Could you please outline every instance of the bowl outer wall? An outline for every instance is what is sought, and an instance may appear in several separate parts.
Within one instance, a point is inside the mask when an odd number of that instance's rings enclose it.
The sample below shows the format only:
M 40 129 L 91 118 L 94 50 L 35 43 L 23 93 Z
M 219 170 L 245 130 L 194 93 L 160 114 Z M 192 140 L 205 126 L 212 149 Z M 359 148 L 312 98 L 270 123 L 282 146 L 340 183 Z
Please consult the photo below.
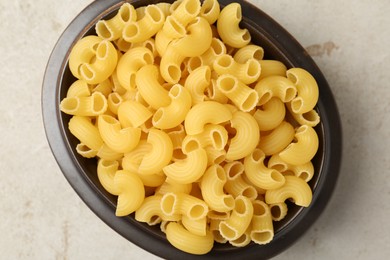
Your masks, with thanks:
M 235 248 L 218 245 L 208 254 L 200 256 L 191 255 L 176 249 L 169 244 L 164 236 L 150 232 L 148 227 L 130 217 L 119 218 L 115 216 L 115 205 L 104 199 L 105 193 L 93 185 L 90 180 L 80 173 L 84 170 L 73 153 L 69 144 L 59 108 L 60 96 L 60 88 L 62 81 L 62 75 L 65 69 L 70 50 L 76 40 L 83 36 L 98 20 L 115 10 L 123 3 L 128 2 L 138 6 L 160 2 L 143 0 L 133 1 L 106 0 L 93 2 L 80 13 L 66 29 L 59 39 L 51 54 L 46 70 L 42 90 L 42 111 L 47 139 L 57 162 L 67 180 L 87 206 L 108 225 L 131 242 L 156 255 L 169 259 L 199 259 L 223 259 L 227 257 L 231 259 L 266 259 L 274 256 L 285 250 L 300 238 L 321 214 L 328 202 L 336 184 L 341 161 L 341 124 L 336 104 L 327 82 L 320 70 L 304 49 L 288 32 L 262 11 L 245 1 L 235 1 L 241 4 L 244 20 L 249 30 L 256 31 L 265 45 L 270 56 L 277 56 L 289 67 L 301 67 L 309 71 L 317 80 L 320 92 L 320 96 L 317 106 L 321 119 L 319 135 L 325 136 L 321 151 L 322 156 L 319 177 L 315 184 L 312 204 L 307 208 L 303 208 L 290 223 L 277 232 L 272 242 L 263 246 L 251 244 L 243 248 Z M 220 0 L 221 5 L 226 5 L 230 1 Z

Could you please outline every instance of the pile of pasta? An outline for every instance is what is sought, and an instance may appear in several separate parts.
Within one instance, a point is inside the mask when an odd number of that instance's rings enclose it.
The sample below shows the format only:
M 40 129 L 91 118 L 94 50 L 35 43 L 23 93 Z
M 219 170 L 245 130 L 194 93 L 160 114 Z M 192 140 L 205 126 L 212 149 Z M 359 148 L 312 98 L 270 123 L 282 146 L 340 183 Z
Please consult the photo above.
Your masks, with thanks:
M 125 216 L 133 213 L 137 221 L 159 226 L 174 247 L 192 254 L 205 254 L 211 250 L 215 241 L 241 247 L 253 242 L 262 245 L 272 242 L 274 234 L 273 221 L 279 221 L 287 215 L 286 199 L 302 207 L 310 206 L 313 192 L 307 182 L 313 177 L 314 169 L 311 161 L 318 149 L 318 136 L 313 128 L 320 120 L 314 108 L 318 99 L 318 87 L 314 78 L 306 70 L 299 68 L 287 69 L 283 63 L 275 60 L 263 60 L 264 48 L 252 43 L 249 31 L 239 25 L 242 19 L 241 6 L 236 2 L 221 8 L 217 0 L 180 0 L 173 3 L 159 3 L 136 8 L 125 2 L 111 19 L 101 20 L 96 24 L 96 34 L 83 37 L 73 46 L 69 59 L 69 69 L 77 79 L 70 87 L 60 106 L 61 111 L 72 116 L 69 122 L 69 131 L 80 141 L 75 150 L 86 158 L 98 157 L 97 174 L 103 188 L 117 197 L 116 216 Z

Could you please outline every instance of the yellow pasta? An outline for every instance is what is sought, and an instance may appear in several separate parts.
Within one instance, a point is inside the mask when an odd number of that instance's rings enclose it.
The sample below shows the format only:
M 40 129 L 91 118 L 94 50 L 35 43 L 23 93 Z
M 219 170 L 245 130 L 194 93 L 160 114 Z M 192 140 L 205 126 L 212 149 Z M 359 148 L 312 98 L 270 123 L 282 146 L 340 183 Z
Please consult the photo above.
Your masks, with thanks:
M 71 84 L 67 92 L 66 98 L 79 97 L 83 97 L 90 96 L 91 94 L 91 92 L 89 86 L 85 80 L 77 80 Z
M 296 176 L 308 182 L 311 180 L 314 175 L 314 167 L 311 161 L 301 165 L 292 165 L 287 163 L 283 161 L 279 155 L 280 154 L 276 154 L 272 156 L 271 156 L 268 162 L 268 166 L 269 168 L 273 168 L 279 171 L 284 175 L 291 173 Z
M 84 144 L 83 143 L 79 143 L 76 147 L 76 152 L 82 156 L 86 158 L 92 158 L 96 156 L 98 152 L 90 148 Z
M 186 26 L 197 17 L 201 9 L 200 1 L 198 0 L 182 0 L 184 1 L 176 2 L 178 6 L 174 6 L 175 2 L 171 7 L 175 9 L 173 11 L 171 8 L 171 15 L 176 18 L 178 22 Z
M 181 216 L 177 214 L 169 215 L 164 214 L 164 213 L 161 209 L 161 203 L 162 195 L 154 195 L 152 196 L 146 197 L 141 205 L 135 212 L 135 218 L 137 221 L 150 223 L 153 218 L 158 217 L 162 220 L 165 221 L 177 221 L 181 219 Z
M 255 87 L 259 97 L 259 105 L 262 105 L 266 103 L 273 97 L 277 97 L 285 103 L 291 101 L 296 95 L 297 91 L 295 85 L 288 79 L 284 77 L 280 76 L 270 76 L 263 79 L 259 80 Z
M 182 215 L 181 222 L 184 227 L 190 232 L 193 234 L 201 236 L 205 236 L 207 232 L 207 216 L 204 217 L 200 219 L 195 220 L 190 218 L 185 215 Z
M 253 217 L 252 219 L 250 236 L 252 240 L 256 243 L 261 245 L 268 244 L 272 240 L 274 235 L 274 231 L 271 212 L 269 206 L 265 203 L 261 201 L 253 201 Z
M 285 76 L 286 74 L 287 69 L 285 65 L 281 62 L 276 60 L 259 60 L 261 67 L 261 74 L 259 78 L 260 79 L 262 79 L 271 76 Z
M 222 40 L 227 44 L 235 48 L 239 48 L 243 47 L 249 43 L 251 39 L 248 29 L 242 29 L 238 26 L 242 19 L 241 6 L 237 3 L 231 3 L 223 8 L 221 11 L 217 21 L 217 26 L 218 32 Z
M 286 111 L 284 103 L 279 99 L 277 98 L 272 98 L 260 108 L 258 107 L 253 115 L 259 126 L 259 130 L 262 131 L 267 131 L 272 130 L 282 123 L 283 120 L 285 119 Z
M 192 220 L 199 220 L 206 217 L 209 209 L 206 203 L 202 200 L 191 195 L 184 193 L 178 193 L 180 192 L 174 193 L 171 192 L 164 194 L 161 200 L 161 208 L 164 213 L 168 215 L 176 214 L 180 214 L 185 215 Z
M 138 102 L 130 100 L 126 100 L 128 101 L 125 101 L 119 106 L 118 111 L 118 119 L 122 127 L 126 128 L 127 127 L 138 127 L 145 123 L 149 118 L 153 115 L 151 111 L 144 106 Z
M 210 23 L 208 24 L 214 24 L 218 18 L 220 13 L 220 6 L 218 1 L 216 0 L 204 0 L 201 7 L 199 15 L 204 18 Z
M 208 146 L 213 148 L 216 150 L 223 150 L 227 143 L 228 139 L 228 134 L 225 128 L 221 125 L 209 124 L 204 127 L 204 131 L 202 133 L 195 135 L 188 135 L 183 139 L 182 148 L 183 152 L 186 153 L 190 152 L 201 147 L 206 149 Z
M 84 144 L 91 149 L 97 151 L 100 149 L 103 144 L 103 141 L 100 135 L 99 130 L 95 125 L 93 125 L 90 119 L 86 117 L 78 116 L 73 116 L 70 120 L 68 125 L 69 129 L 73 136 L 75 136 L 80 142 Z
M 185 82 L 184 87 L 189 90 L 189 91 L 191 95 L 192 105 L 194 105 L 203 102 L 206 98 L 206 97 L 204 93 L 206 88 L 210 85 L 211 81 L 211 70 L 209 66 L 201 66 L 190 73 Z
M 114 179 L 115 175 L 119 167 L 119 163 L 116 161 L 110 161 L 102 159 L 101 158 L 98 162 L 97 171 L 97 175 L 100 182 L 104 188 L 105 190 L 114 195 L 119 195 L 120 191 L 116 185 L 115 186 Z
M 248 45 L 243 47 L 237 50 L 237 52 L 233 55 L 235 61 L 239 63 L 245 63 L 249 60 L 253 59 L 258 61 L 260 66 L 261 66 L 261 63 L 259 63 L 263 60 L 264 54 L 264 49 L 261 47 L 257 45 L 251 44 Z
M 259 148 L 268 156 L 268 155 L 272 155 L 280 152 L 284 149 L 293 141 L 294 137 L 295 131 L 292 125 L 284 121 L 280 124 L 268 134 L 267 135 L 263 135 L 258 145 Z
M 99 92 L 95 92 L 88 96 L 81 96 L 67 97 L 62 100 L 60 104 L 60 108 L 64 113 L 72 115 L 83 116 L 97 116 L 106 112 L 108 106 L 107 101 L 104 95 Z

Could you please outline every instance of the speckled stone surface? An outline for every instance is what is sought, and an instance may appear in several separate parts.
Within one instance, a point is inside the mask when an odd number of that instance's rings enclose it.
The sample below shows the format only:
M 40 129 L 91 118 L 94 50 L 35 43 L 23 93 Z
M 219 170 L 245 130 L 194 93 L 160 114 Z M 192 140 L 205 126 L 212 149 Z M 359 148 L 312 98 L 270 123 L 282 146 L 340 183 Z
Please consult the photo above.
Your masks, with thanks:
M 328 80 L 338 105 L 342 121 L 344 142 L 343 161 L 339 181 L 333 196 L 325 212 L 309 231 L 294 245 L 274 259 L 280 260 L 291 259 L 384 259 L 390 255 L 390 158 L 390 90 L 389 86 L 390 56 L 390 4 L 387 0 L 361 1 L 293 0 L 289 1 L 252 0 L 250 1 L 270 15 L 289 31 L 311 54 Z M 62 32 L 71 21 L 92 0 L 64 1 L 32 0 L 0 0 L 0 85 L 1 89 L 0 102 L 0 259 L 159 259 L 130 243 L 105 225 L 79 198 L 64 178 L 53 157 L 46 140 L 42 122 L 40 98 L 42 80 L 46 64 L 53 46 Z

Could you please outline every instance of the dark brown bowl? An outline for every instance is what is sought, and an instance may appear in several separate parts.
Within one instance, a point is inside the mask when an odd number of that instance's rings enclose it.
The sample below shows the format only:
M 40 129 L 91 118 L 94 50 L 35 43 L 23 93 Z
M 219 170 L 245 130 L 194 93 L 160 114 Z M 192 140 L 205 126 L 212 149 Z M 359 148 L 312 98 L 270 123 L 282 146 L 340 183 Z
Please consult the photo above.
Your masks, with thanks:
M 282 221 L 275 223 L 275 235 L 272 242 L 262 246 L 252 243 L 245 247 L 238 248 L 225 244 L 216 243 L 212 251 L 205 255 L 201 256 L 190 255 L 179 250 L 170 245 L 158 227 L 151 227 L 144 223 L 137 222 L 132 215 L 120 218 L 115 216 L 116 197 L 106 192 L 99 182 L 96 172 L 96 160 L 83 158 L 74 150 L 78 142 L 68 129 L 68 124 L 70 117 L 59 110 L 60 101 L 65 97 L 68 88 L 75 79 L 68 68 L 68 59 L 71 48 L 79 39 L 86 35 L 94 34 L 94 26 L 99 19 L 112 17 L 119 8 L 126 1 L 112 0 L 95 1 L 81 12 L 66 29 L 58 41 L 49 59 L 44 78 L 42 93 L 42 111 L 47 138 L 53 153 L 63 173 L 70 184 L 90 209 L 112 228 L 131 242 L 154 254 L 167 259 L 266 259 L 277 255 L 297 241 L 310 227 L 323 211 L 334 189 L 338 177 L 341 158 L 341 126 L 339 116 L 335 102 L 327 82 L 320 70 L 305 50 L 290 34 L 271 18 L 263 12 L 247 2 L 242 0 L 236 1 L 242 5 L 243 18 L 242 26 L 248 28 L 252 36 L 252 41 L 263 47 L 267 58 L 281 61 L 288 67 L 301 67 L 310 72 L 318 81 L 320 96 L 316 109 L 321 118 L 321 123 L 315 127 L 320 141 L 319 150 L 313 160 L 315 171 L 315 176 L 309 183 L 313 191 L 313 199 L 311 204 L 307 209 L 290 204 L 288 216 Z M 136 7 L 161 2 L 156 0 L 128 1 Z M 220 0 L 221 7 L 231 2 L 224 0 Z

